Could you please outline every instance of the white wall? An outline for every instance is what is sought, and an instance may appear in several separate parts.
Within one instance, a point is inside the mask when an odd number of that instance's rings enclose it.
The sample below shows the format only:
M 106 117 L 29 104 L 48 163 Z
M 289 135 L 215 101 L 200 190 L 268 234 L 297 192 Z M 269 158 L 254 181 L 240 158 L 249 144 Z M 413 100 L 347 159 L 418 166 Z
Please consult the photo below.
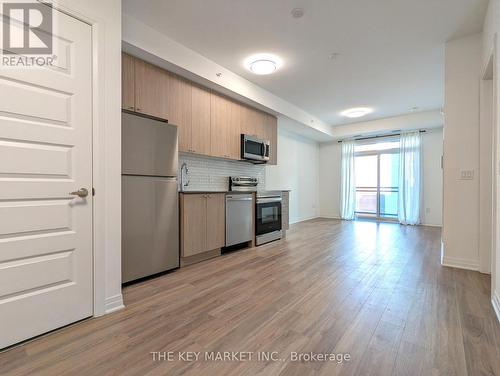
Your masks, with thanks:
M 320 178 L 319 194 L 320 200 L 320 216 L 326 218 L 340 218 L 340 190 L 341 168 L 341 144 L 335 141 L 330 143 L 324 143 L 320 144 L 319 162 Z
M 499 76 L 500 70 L 500 45 L 498 40 L 500 32 L 500 0 L 490 0 L 483 31 L 482 44 L 482 52 L 481 67 L 485 66 L 493 49 L 496 49 L 496 60 L 494 69 L 495 73 L 493 88 L 496 93 L 496 99 L 493 107 L 497 117 L 494 121 L 494 127 L 496 146 L 496 158 L 494 162 L 496 194 L 497 198 L 496 207 L 494 207 L 494 217 L 496 220 L 494 240 L 495 244 L 494 248 L 492 264 L 492 301 L 500 321 L 500 221 L 497 219 L 500 218 L 500 185 L 500 177 L 496 167 L 500 165 L 500 154 L 498 151 L 500 144 L 500 114 L 499 110 L 500 106 L 500 80 Z
M 97 83 L 93 89 L 93 105 L 97 111 L 94 117 L 94 152 L 98 152 L 98 160 L 94 160 L 94 186 L 96 193 L 94 200 L 94 279 L 95 283 L 94 314 L 100 315 L 123 307 L 121 288 L 121 68 L 121 0 L 102 1 L 98 0 L 57 0 L 53 3 L 61 8 L 93 25 L 93 74 Z
M 423 201 L 422 206 L 422 224 L 434 226 L 442 226 L 442 172 L 441 167 L 442 145 L 443 129 L 431 129 L 422 134 L 422 158 L 423 188 L 422 197 Z M 320 202 L 320 216 L 327 218 L 339 218 L 340 206 L 340 181 L 341 159 L 341 144 L 337 142 L 320 144 L 320 186 L 319 190 Z
M 481 52 L 481 35 L 477 34 L 446 43 L 445 54 L 445 95 L 444 158 L 443 245 L 442 262 L 446 265 L 462 267 L 477 270 L 479 263 L 479 181 L 478 177 L 479 171 L 479 79 Z M 462 170 L 474 170 L 474 176 L 473 180 L 461 180 L 461 174 Z
M 317 217 L 319 213 L 318 209 L 319 203 L 318 189 L 319 183 L 319 146 L 317 142 L 311 141 L 293 133 L 286 131 L 280 127 L 280 120 L 278 117 L 278 165 L 274 166 L 266 166 L 266 189 L 271 190 L 276 190 L 287 189 L 291 190 L 290 195 L 290 223 L 293 223 Z
M 423 177 L 423 184 L 422 223 L 426 225 L 437 226 L 442 226 L 443 186 L 443 171 L 441 167 L 441 158 L 443 154 L 443 128 L 428 130 L 422 134 L 422 153 L 423 165 L 422 169 Z

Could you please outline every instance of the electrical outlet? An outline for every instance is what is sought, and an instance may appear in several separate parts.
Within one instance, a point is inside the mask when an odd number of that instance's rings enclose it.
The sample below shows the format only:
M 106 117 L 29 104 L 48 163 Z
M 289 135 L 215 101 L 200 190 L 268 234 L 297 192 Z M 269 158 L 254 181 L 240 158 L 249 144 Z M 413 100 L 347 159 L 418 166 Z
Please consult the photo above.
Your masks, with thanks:
M 460 175 L 460 179 L 463 180 L 473 180 L 474 178 L 474 170 L 462 170 Z
M 426 214 L 430 214 L 431 210 L 431 208 L 426 208 L 425 211 Z

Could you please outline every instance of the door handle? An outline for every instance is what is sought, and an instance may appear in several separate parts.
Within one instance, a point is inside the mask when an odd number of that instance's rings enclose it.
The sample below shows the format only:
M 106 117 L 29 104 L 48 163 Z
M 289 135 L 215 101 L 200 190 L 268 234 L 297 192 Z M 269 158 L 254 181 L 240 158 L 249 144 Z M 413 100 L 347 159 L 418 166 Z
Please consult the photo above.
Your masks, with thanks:
M 79 196 L 77 197 L 83 198 L 87 197 L 89 193 L 89 191 L 85 188 L 80 188 L 78 191 L 70 192 L 70 195 Z

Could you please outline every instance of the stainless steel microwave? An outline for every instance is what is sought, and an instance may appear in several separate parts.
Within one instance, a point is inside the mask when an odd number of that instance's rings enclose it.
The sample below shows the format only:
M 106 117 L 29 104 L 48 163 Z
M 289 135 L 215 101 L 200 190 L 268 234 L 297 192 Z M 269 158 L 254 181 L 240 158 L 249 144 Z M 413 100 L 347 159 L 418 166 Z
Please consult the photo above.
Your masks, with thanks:
M 242 159 L 251 161 L 255 163 L 265 163 L 269 161 L 270 155 L 270 141 L 266 140 L 263 140 L 253 136 L 242 134 L 241 137 L 241 157 Z

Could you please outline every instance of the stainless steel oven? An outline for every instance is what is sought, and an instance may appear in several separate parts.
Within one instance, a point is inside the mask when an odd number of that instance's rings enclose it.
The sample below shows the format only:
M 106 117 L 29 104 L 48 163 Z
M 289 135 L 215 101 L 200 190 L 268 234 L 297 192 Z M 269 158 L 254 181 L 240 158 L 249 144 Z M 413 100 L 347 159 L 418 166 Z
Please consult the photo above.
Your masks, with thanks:
M 241 159 L 252 161 L 254 163 L 265 163 L 269 161 L 270 151 L 270 141 L 266 140 L 263 140 L 253 136 L 242 134 L 241 137 Z
M 281 191 L 270 191 L 266 192 L 257 192 L 256 207 L 256 244 L 259 245 L 283 238 L 282 237 L 282 218 L 281 214 L 282 206 L 282 196 Z

